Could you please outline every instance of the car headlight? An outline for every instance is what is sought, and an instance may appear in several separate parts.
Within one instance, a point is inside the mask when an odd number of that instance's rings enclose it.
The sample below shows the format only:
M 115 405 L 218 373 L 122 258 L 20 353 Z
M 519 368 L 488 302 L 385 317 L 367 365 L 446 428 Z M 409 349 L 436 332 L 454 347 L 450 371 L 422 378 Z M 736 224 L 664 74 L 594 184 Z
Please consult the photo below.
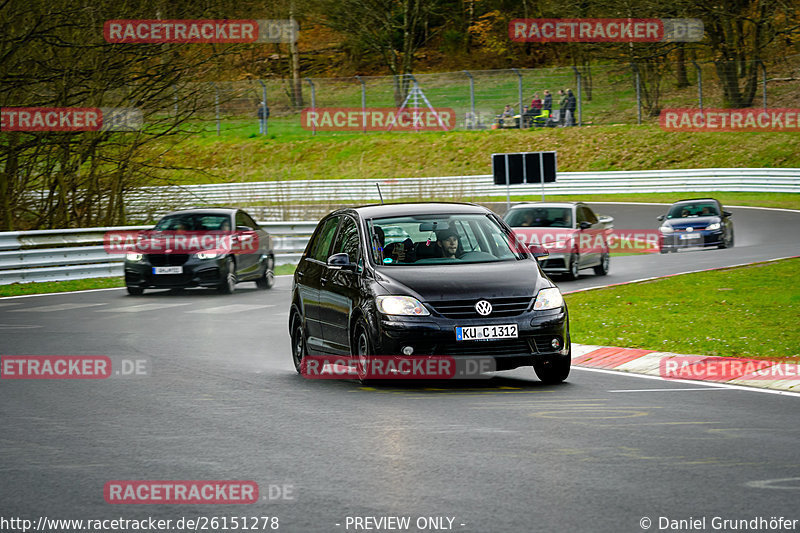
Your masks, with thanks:
M 673 226 L 666 225 L 662 225 L 659 229 L 662 234 L 672 234 L 675 230 L 671 227 Z
M 709 230 L 717 230 L 721 228 L 721 224 L 720 222 L 716 222 L 709 225 L 704 229 Z
M 558 288 L 553 287 L 540 290 L 536 298 L 534 305 L 534 310 L 545 310 L 556 309 L 562 307 L 564 302 L 563 298 Z
M 213 252 L 200 252 L 193 255 L 199 259 L 214 259 L 218 257 L 223 254 Z
M 378 309 L 382 313 L 389 315 L 426 316 L 430 314 L 428 310 L 415 298 L 407 296 L 378 296 L 376 300 Z
M 143 254 L 139 253 L 127 253 L 126 256 L 126 260 L 129 261 L 134 262 L 138 262 L 142 260 L 143 258 Z

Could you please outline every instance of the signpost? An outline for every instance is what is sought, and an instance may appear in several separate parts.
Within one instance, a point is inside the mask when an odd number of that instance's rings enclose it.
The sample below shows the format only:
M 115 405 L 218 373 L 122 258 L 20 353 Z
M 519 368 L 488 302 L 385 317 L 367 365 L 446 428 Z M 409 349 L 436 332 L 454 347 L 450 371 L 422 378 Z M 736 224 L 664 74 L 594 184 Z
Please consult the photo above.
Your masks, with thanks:
M 542 201 L 545 200 L 544 182 L 551 183 L 556 181 L 557 167 L 557 153 L 553 151 L 546 151 L 542 152 L 504 153 L 492 153 L 492 164 L 494 183 L 498 185 L 506 185 L 507 191 L 507 207 L 510 208 L 510 184 L 522 184 L 541 183 Z

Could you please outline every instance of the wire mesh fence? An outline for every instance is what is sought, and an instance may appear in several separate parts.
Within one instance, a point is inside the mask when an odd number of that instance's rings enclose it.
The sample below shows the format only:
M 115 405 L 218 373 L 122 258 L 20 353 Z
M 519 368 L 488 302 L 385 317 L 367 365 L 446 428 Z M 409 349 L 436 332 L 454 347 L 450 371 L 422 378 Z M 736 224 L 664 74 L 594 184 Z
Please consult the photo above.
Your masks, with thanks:
M 452 110 L 455 118 L 453 129 L 466 130 L 514 127 L 565 126 L 566 97 L 559 92 L 570 90 L 574 98 L 573 124 L 577 126 L 644 123 L 656 121 L 661 110 L 668 108 L 730 108 L 730 95 L 726 94 L 721 71 L 729 66 L 736 74 L 735 81 L 744 98 L 748 97 L 747 78 L 752 76 L 750 103 L 752 107 L 797 107 L 800 94 L 800 55 L 767 62 L 753 62 L 730 65 L 708 62 L 641 64 L 613 64 L 555 68 L 492 70 L 410 74 L 403 76 L 360 76 L 333 78 L 272 79 L 216 82 L 191 91 L 192 105 L 200 108 L 197 118 L 210 131 L 240 130 L 251 135 L 270 134 L 270 127 L 278 127 L 271 132 L 315 135 L 332 133 L 308 127 L 300 122 L 303 109 L 343 109 L 397 108 L 403 105 L 415 86 L 423 99 L 416 99 L 413 105 Z M 546 90 L 552 98 L 550 120 L 532 120 L 542 112 L 531 109 L 534 98 L 545 99 Z M 173 107 L 162 111 L 178 114 L 187 99 L 176 90 Z M 506 105 L 511 107 L 514 120 L 500 120 Z M 259 105 L 266 101 L 268 121 L 260 120 Z

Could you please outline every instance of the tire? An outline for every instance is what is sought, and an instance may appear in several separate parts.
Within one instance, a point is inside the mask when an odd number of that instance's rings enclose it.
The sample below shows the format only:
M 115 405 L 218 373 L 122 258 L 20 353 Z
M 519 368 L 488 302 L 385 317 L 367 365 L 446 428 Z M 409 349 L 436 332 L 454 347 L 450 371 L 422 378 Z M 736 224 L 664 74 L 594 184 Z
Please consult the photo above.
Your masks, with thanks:
M 356 359 L 356 366 L 359 381 L 365 385 L 370 382 L 368 375 L 369 356 L 373 355 L 373 345 L 370 339 L 366 322 L 361 318 L 357 323 L 353 335 L 353 339 L 351 347 L 352 356 Z
M 566 380 L 570 372 L 571 366 L 571 355 L 537 361 L 533 366 L 534 370 L 538 378 L 545 384 L 558 384 Z
M 274 261 L 272 257 L 267 259 L 267 263 L 265 267 L 264 273 L 255 281 L 256 285 L 259 289 L 265 290 L 269 289 L 273 287 L 275 282 L 274 269 Z
M 599 276 L 604 276 L 608 274 L 610 262 L 610 256 L 609 252 L 604 252 L 601 257 L 601 261 L 600 265 L 595 266 L 594 269 L 595 274 Z
M 299 316 L 295 315 L 292 325 L 291 333 L 292 353 L 292 358 L 294 366 L 298 374 L 302 374 L 302 360 L 307 356 L 307 350 L 305 342 L 304 332 L 302 326 L 302 322 Z
M 232 294 L 235 290 L 236 282 L 235 263 L 233 259 L 229 257 L 226 261 L 226 271 L 225 278 L 222 283 L 218 287 L 218 292 L 225 294 Z
M 734 245 L 734 237 L 731 233 L 730 240 L 727 244 L 724 239 L 724 237 L 722 242 L 718 246 L 719 249 L 732 248 Z
M 571 255 L 569 266 L 569 271 L 566 275 L 567 280 L 577 280 L 579 277 L 579 253 L 573 252 Z
M 144 293 L 144 289 L 139 287 L 127 286 L 126 288 L 129 295 L 134 296 L 138 296 L 143 294 Z

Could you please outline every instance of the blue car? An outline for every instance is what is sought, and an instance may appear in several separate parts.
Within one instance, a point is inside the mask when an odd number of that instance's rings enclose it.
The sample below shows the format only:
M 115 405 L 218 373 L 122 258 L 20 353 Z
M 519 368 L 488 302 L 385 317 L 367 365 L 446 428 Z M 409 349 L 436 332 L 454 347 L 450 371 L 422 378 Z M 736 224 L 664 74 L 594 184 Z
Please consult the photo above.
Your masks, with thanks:
M 719 201 L 711 198 L 682 200 L 673 204 L 666 215 L 659 216 L 658 220 L 662 223 L 659 229 L 661 236 L 660 253 L 676 252 L 680 249 L 702 247 L 730 248 L 734 246 L 734 232 L 733 223 L 730 219 L 732 213 L 725 211 Z

